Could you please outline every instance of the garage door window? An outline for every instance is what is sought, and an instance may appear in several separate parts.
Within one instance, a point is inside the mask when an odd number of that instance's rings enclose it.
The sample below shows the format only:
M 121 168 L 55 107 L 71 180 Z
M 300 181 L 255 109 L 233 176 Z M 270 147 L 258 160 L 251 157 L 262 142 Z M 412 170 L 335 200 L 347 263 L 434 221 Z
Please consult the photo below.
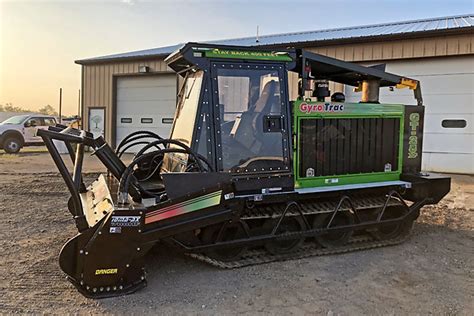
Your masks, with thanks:
M 466 120 L 460 119 L 447 119 L 442 121 L 442 127 L 447 128 L 464 128 L 468 125 L 467 124 Z
M 144 124 L 151 124 L 153 123 L 153 119 L 151 118 L 141 118 L 141 123 Z

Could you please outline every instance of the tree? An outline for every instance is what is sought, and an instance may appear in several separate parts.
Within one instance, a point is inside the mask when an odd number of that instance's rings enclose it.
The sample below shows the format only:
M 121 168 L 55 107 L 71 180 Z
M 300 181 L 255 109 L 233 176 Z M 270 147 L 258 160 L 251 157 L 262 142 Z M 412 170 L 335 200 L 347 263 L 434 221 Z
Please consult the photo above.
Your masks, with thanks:
M 39 109 L 39 113 L 43 114 L 48 115 L 58 116 L 58 114 L 52 106 L 48 104 L 48 105 L 45 106 Z
M 24 109 L 20 107 L 16 106 L 15 106 L 11 103 L 7 103 L 4 105 L 0 105 L 0 111 L 3 112 L 30 112 L 30 110 Z

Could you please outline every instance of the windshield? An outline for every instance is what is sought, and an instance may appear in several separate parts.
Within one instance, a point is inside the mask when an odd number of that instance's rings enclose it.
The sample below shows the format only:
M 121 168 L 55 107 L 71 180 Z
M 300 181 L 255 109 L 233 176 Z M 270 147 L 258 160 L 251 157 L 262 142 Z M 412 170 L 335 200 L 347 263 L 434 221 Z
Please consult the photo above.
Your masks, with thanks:
M 29 115 L 19 115 L 21 116 L 16 116 L 10 117 L 10 118 L 6 120 L 1 123 L 0 124 L 1 125 L 17 125 L 21 124 L 25 121 L 28 116 Z
M 180 91 L 178 104 L 175 115 L 174 123 L 171 135 L 171 139 L 177 140 L 191 147 L 192 138 L 197 114 L 199 98 L 203 79 L 203 72 L 202 70 L 188 73 L 181 91 Z M 165 155 L 163 162 L 163 170 L 170 172 L 183 172 L 187 165 L 188 155 L 180 153 L 169 153 Z M 181 148 L 180 146 L 171 145 L 172 148 Z

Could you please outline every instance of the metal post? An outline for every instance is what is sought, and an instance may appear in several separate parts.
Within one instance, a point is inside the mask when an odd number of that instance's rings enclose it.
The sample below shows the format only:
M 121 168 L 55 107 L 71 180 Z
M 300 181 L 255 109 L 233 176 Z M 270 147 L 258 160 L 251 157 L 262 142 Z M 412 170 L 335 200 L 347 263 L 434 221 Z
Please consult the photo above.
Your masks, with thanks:
M 59 123 L 62 124 L 62 88 L 60 88 L 59 95 Z
M 79 88 L 78 93 L 78 117 L 82 116 L 81 115 L 81 91 Z

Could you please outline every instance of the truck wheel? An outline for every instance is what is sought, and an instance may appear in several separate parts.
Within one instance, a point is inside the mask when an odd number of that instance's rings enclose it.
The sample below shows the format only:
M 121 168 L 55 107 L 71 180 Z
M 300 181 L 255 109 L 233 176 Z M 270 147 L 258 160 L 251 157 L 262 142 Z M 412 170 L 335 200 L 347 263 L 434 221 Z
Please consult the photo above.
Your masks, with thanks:
M 19 152 L 21 148 L 21 143 L 19 139 L 15 137 L 7 137 L 3 144 L 3 148 L 5 151 L 5 152 L 13 154 Z

